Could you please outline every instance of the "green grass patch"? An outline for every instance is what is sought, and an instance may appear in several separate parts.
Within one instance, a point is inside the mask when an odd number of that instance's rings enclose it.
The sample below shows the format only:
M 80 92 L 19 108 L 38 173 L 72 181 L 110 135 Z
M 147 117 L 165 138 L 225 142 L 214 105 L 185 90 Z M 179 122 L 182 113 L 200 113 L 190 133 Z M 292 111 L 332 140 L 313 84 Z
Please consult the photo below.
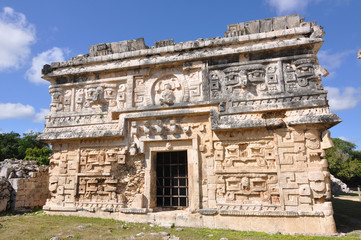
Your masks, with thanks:
M 273 235 L 259 232 L 247 232 L 218 229 L 211 229 L 203 228 L 199 229 L 193 228 L 184 228 L 180 231 L 177 230 L 177 227 L 168 229 L 157 226 L 152 226 L 148 224 L 132 223 L 127 223 L 110 219 L 90 218 L 80 217 L 58 216 L 46 215 L 41 211 L 19 215 L 8 215 L 0 217 L 0 239 L 49 239 L 56 236 L 60 239 L 87 239 L 91 240 L 100 239 L 104 240 L 109 239 L 127 239 L 141 232 L 145 234 L 134 239 L 150 239 L 148 240 L 164 239 L 160 232 L 167 232 L 172 236 L 176 236 L 182 239 L 218 239 L 222 238 L 235 239 L 255 239 L 259 240 L 268 239 L 321 239 L 355 239 L 361 236 L 354 233 L 347 237 L 340 238 L 336 237 L 306 236 L 300 235 L 295 236 L 276 234 Z

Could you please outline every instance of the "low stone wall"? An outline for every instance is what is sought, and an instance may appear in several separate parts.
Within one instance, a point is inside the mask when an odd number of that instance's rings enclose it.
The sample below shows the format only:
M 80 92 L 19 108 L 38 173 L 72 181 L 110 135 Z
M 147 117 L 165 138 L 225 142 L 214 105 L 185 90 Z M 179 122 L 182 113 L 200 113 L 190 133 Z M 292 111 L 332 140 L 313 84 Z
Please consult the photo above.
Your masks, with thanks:
M 41 207 L 45 204 L 46 200 L 49 196 L 49 191 L 48 186 L 49 180 L 48 167 L 44 166 L 38 166 L 36 161 L 27 161 L 7 159 L 0 163 L 0 177 L 2 177 L 3 184 L 0 183 L 0 188 L 8 189 L 6 192 L 1 194 L 0 196 L 0 211 L 29 209 L 37 207 Z M 6 198 L 7 195 L 11 195 L 5 207 L 1 207 L 3 205 L 5 206 Z M 9 194 L 5 193 L 9 191 Z

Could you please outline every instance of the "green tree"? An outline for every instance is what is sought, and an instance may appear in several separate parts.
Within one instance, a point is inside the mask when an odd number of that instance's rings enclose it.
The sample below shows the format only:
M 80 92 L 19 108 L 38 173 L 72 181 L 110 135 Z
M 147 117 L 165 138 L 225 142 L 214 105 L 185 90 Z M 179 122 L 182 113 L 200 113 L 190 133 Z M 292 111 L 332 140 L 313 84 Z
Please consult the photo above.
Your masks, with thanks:
M 48 164 L 48 157 L 51 155 L 52 151 L 48 144 L 41 142 L 36 139 L 39 133 L 32 132 L 28 133 L 24 133 L 22 138 L 18 133 L 11 132 L 7 133 L 0 134 L 0 161 L 12 158 L 28 160 L 36 160 L 40 164 Z
M 17 157 L 15 158 L 20 159 L 24 159 L 26 155 L 26 150 L 29 148 L 36 148 L 40 149 L 44 147 L 49 147 L 49 145 L 43 142 L 41 142 L 36 139 L 39 134 L 32 131 L 29 133 L 24 133 L 22 138 L 19 139 L 19 144 Z
M 0 134 L 0 161 L 3 161 L 4 159 L 13 158 L 17 158 L 18 152 L 19 143 L 20 135 L 17 133 L 12 132 L 8 133 L 4 133 Z
M 326 157 L 328 161 L 329 167 L 330 172 L 336 177 L 340 179 L 349 185 L 354 186 L 361 184 L 361 152 L 356 150 L 356 145 L 338 138 L 333 139 L 334 147 L 326 150 Z
M 24 159 L 25 160 L 35 160 L 38 164 L 39 165 L 49 165 L 49 157 L 52 153 L 52 150 L 48 147 L 43 147 L 39 149 L 40 148 L 34 147 L 36 148 L 28 148 L 26 151 L 26 155 Z

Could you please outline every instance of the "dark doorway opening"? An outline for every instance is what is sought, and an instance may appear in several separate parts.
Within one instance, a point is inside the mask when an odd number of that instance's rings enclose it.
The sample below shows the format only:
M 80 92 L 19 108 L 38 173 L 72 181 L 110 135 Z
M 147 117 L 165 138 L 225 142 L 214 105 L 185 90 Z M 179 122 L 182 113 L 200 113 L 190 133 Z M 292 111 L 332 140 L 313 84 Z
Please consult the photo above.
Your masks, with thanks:
M 183 209 L 188 207 L 188 183 L 187 160 L 187 151 L 178 151 L 174 152 L 158 152 L 156 158 L 156 171 L 157 179 L 156 183 L 157 191 L 157 206 L 165 210 Z

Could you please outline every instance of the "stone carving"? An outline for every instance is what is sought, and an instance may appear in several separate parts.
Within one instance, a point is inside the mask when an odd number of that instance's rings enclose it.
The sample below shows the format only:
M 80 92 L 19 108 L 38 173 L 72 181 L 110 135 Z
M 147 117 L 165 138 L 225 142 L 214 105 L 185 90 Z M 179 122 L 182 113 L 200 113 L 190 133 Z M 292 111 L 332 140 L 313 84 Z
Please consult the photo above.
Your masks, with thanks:
M 121 109 L 125 107 L 126 107 L 125 100 L 126 102 L 126 85 L 124 84 L 120 84 L 118 88 L 117 97 L 116 96 L 117 103 L 117 107 Z
M 329 73 L 319 65 L 316 54 L 322 42 L 323 30 L 313 22 L 306 22 L 297 15 L 292 15 L 229 25 L 224 38 L 201 39 L 178 44 L 171 40 L 158 41 L 154 47 L 146 47 L 142 39 L 90 46 L 89 53 L 64 62 L 54 63 L 44 68 L 44 79 L 50 80 L 51 111 L 46 121 L 46 128 L 39 138 L 52 144 L 54 153 L 50 160 L 49 198 L 44 208 L 49 213 L 67 212 L 75 215 L 106 216 L 128 221 L 172 223 L 188 226 L 204 227 L 203 215 L 213 215 L 207 219 L 207 225 L 242 230 L 293 233 L 328 233 L 336 231 L 330 203 L 330 179 L 325 158 L 325 149 L 333 146 L 327 129 L 341 121 L 329 108 L 326 92 L 320 80 Z M 182 209 L 182 218 L 175 217 L 178 213 Z M 238 224 L 240 218 L 245 224 Z
M 134 97 L 134 103 L 136 107 L 145 105 L 145 90 L 144 79 L 142 78 L 136 78 L 135 80 Z
M 217 71 L 211 71 L 209 75 L 210 85 L 210 89 L 211 97 L 214 98 L 219 98 L 220 96 L 220 87 L 219 76 Z
M 58 88 L 53 88 L 49 91 L 51 95 L 51 103 L 50 105 L 51 111 L 59 111 L 63 109 L 63 99 L 62 90 Z
M 299 59 L 294 62 L 296 69 L 295 73 L 297 78 L 297 83 L 302 87 L 304 87 L 308 85 L 308 81 L 316 77 L 314 69 L 314 65 L 315 61 L 314 59 Z
M 76 92 L 76 96 L 75 100 L 76 104 L 76 111 L 80 111 L 82 109 L 84 101 L 84 89 L 80 88 L 82 89 L 77 89 Z
M 200 75 L 199 71 L 197 70 L 195 71 L 191 71 L 189 72 L 187 81 L 189 82 L 189 87 L 190 97 L 195 100 L 199 100 L 198 101 L 202 99 L 202 83 L 199 75 Z
M 104 91 L 104 98 L 107 102 L 108 100 L 109 107 L 113 107 L 117 106 L 117 101 L 115 100 L 116 96 L 116 92 L 115 87 L 116 87 L 115 83 L 114 85 L 108 84 L 110 85 L 106 85 Z
M 76 158 L 75 152 L 64 153 L 58 152 L 57 148 L 54 149 L 56 151 L 52 157 L 51 164 L 52 171 L 59 171 L 60 174 L 71 174 L 72 170 L 78 168 L 80 176 L 76 183 L 72 177 L 50 178 L 50 189 L 52 197 L 48 202 L 52 202 L 63 205 L 63 202 L 72 202 L 77 199 L 79 205 L 89 210 L 93 204 L 88 204 L 91 202 L 104 203 L 103 208 L 106 208 L 110 203 L 113 212 L 117 208 L 121 208 L 127 206 L 127 201 L 132 202 L 131 194 L 126 192 L 121 192 L 121 189 L 128 189 L 133 192 L 133 185 L 124 179 L 116 178 L 113 174 L 127 175 L 130 179 L 134 177 L 131 172 L 135 169 L 136 173 L 141 177 L 142 171 L 139 165 L 131 159 L 127 160 L 128 147 L 122 147 L 120 148 L 110 148 L 106 149 L 98 148 L 85 148 L 80 151 L 79 167 L 71 165 L 74 158 Z
M 172 105 L 176 102 L 180 102 L 182 99 L 182 88 L 179 81 L 178 80 L 174 75 L 166 75 L 168 76 L 161 77 L 154 85 L 154 103 L 157 105 Z

